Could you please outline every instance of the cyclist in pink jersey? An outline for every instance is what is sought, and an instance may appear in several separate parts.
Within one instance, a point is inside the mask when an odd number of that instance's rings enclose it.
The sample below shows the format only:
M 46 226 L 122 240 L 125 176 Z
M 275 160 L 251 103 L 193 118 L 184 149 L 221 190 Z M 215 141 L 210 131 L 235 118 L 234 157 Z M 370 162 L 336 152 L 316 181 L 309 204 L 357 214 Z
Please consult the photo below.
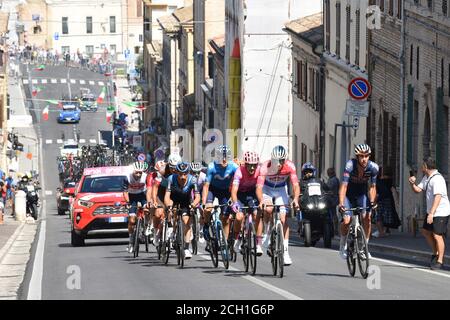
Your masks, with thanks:
M 272 151 L 271 160 L 265 162 L 262 166 L 260 171 L 260 175 L 257 181 L 256 193 L 261 210 L 264 204 L 272 204 L 272 198 L 275 198 L 275 205 L 281 205 L 280 210 L 281 217 L 280 218 L 284 231 L 284 265 L 290 265 L 293 264 L 288 251 L 289 237 L 289 227 L 286 221 L 286 217 L 287 209 L 285 205 L 289 203 L 289 197 L 287 187 L 288 179 L 293 187 L 294 196 L 292 204 L 297 208 L 299 207 L 298 202 L 300 194 L 300 188 L 295 166 L 291 161 L 287 160 L 287 150 L 282 146 L 276 146 Z M 272 218 L 273 207 L 266 207 L 264 218 L 266 225 L 265 233 L 263 237 L 263 245 L 267 250 L 269 243 L 269 235 L 270 225 Z
M 244 159 L 243 164 L 239 167 L 235 173 L 232 185 L 231 194 L 231 198 L 233 202 L 232 208 L 236 213 L 236 219 L 234 231 L 235 233 L 235 240 L 234 249 L 236 253 L 239 249 L 240 251 L 241 241 L 239 237 L 242 226 L 242 223 L 244 216 L 240 207 L 244 206 L 257 207 L 256 186 L 260 171 L 259 160 L 259 155 L 254 152 L 247 151 L 244 155 Z M 257 254 L 261 256 L 263 252 L 261 247 L 262 231 L 262 224 L 260 223 L 261 217 L 257 213 L 256 208 L 253 213 L 253 218 L 256 222 L 257 244 Z

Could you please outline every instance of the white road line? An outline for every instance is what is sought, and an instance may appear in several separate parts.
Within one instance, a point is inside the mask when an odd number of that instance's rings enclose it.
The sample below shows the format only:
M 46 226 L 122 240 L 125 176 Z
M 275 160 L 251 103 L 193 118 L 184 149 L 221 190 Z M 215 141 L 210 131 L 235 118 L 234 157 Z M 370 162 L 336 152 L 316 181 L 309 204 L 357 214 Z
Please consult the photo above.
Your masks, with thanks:
M 57 139 L 57 143 L 60 144 L 64 143 L 63 142 L 63 140 L 61 139 Z
M 46 190 L 45 193 L 45 195 L 53 195 L 53 191 L 51 190 Z
M 51 79 L 51 83 L 54 84 L 58 83 L 57 82 L 57 79 Z
M 73 84 L 77 83 L 76 82 L 76 80 L 74 79 L 70 79 L 70 83 Z
M 80 79 L 80 84 L 85 84 L 85 80 Z
M 45 143 L 46 141 L 46 144 L 51 144 L 54 142 L 50 139 L 46 139 Z
M 304 299 L 289 292 L 285 290 L 272 285 L 264 281 L 248 275 L 244 275 L 246 276 L 242 276 L 242 278 L 254 283 L 255 284 L 264 288 L 280 295 L 289 300 L 304 300 Z M 211 260 L 210 255 L 199 251 L 198 254 L 201 257 L 206 260 Z M 230 266 L 228 270 L 244 272 L 243 271 Z M 222 266 L 223 268 L 223 262 L 222 264 L 221 262 Z
M 382 262 L 388 263 L 399 266 L 406 267 L 410 268 L 411 269 L 428 273 L 435 275 L 441 276 L 443 277 L 450 278 L 450 274 L 448 274 L 440 273 L 440 272 L 428 269 L 425 269 L 425 267 L 417 267 L 411 264 L 405 263 L 394 262 L 394 261 L 384 259 L 380 258 L 375 258 L 373 257 L 369 260 L 374 260 Z
M 90 80 L 89 83 L 91 85 L 95 85 L 95 81 Z
M 86 140 L 84 139 L 80 139 L 79 142 L 82 143 L 86 143 Z
M 61 83 L 65 84 L 66 82 L 67 84 L 67 80 L 65 79 L 60 79 Z
M 23 79 L 23 84 L 28 84 L 29 83 L 28 79 Z
M 100 81 L 98 81 L 98 85 L 100 86 L 104 86 L 104 82 Z
M 32 79 L 32 84 L 38 84 L 38 80 L 36 79 Z
M 94 143 L 95 145 L 96 141 L 95 139 L 90 139 L 89 141 L 90 143 Z
M 41 83 L 43 84 L 47 84 L 47 79 L 41 79 Z

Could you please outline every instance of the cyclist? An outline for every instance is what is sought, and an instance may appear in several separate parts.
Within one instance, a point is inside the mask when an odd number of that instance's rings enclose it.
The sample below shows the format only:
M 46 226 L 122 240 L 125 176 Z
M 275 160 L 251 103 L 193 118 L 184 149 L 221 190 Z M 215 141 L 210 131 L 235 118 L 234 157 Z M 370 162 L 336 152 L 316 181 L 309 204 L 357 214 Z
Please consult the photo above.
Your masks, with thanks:
M 254 152 L 248 151 L 244 153 L 243 161 L 241 163 L 234 176 L 231 192 L 231 196 L 233 203 L 232 209 L 236 212 L 236 219 L 234 231 L 235 233 L 235 240 L 234 249 L 236 253 L 240 249 L 241 241 L 239 238 L 241 227 L 244 216 L 241 209 L 242 206 L 257 206 L 256 185 L 260 172 L 259 159 L 259 155 Z M 260 256 L 263 252 L 261 247 L 262 241 L 262 232 L 263 226 L 260 222 L 261 218 L 255 210 L 253 213 L 253 217 L 256 223 L 257 243 L 256 247 L 257 255 Z
M 299 207 L 298 203 L 299 199 L 300 191 L 299 181 L 296 172 L 296 167 L 291 161 L 287 160 L 287 151 L 283 146 L 279 145 L 274 147 L 271 153 L 271 160 L 266 161 L 262 166 L 260 170 L 260 174 L 257 181 L 256 193 L 259 203 L 260 209 L 263 209 L 264 204 L 272 204 L 272 198 L 275 198 L 275 205 L 282 205 L 280 208 L 280 220 L 283 225 L 284 235 L 284 264 L 289 265 L 293 264 L 288 250 L 289 238 L 289 227 L 286 219 L 287 207 L 283 205 L 288 203 L 289 199 L 287 184 L 288 178 L 293 188 L 293 205 L 297 208 Z M 269 232 L 270 224 L 272 217 L 273 207 L 265 207 L 265 213 L 266 231 L 263 237 L 263 247 L 268 248 L 270 237 Z
M 231 161 L 231 149 L 225 145 L 220 145 L 215 150 L 215 160 L 209 164 L 203 188 L 202 198 L 205 205 L 204 216 L 205 221 L 203 233 L 206 238 L 208 236 L 209 222 L 210 216 L 213 206 L 214 199 L 217 198 L 220 204 L 226 204 L 229 200 L 231 195 L 229 187 L 236 171 L 238 167 L 235 163 Z M 223 230 L 226 237 L 228 236 L 229 228 L 229 209 L 222 210 L 221 218 L 223 225 Z
M 137 161 L 133 165 L 133 172 L 128 175 L 123 184 L 124 197 L 130 208 L 129 211 L 129 221 L 128 226 L 129 236 L 129 241 L 128 252 L 131 253 L 133 252 L 133 242 L 134 228 L 136 221 L 137 204 L 139 201 L 142 205 L 146 205 L 147 202 L 151 200 L 151 188 L 148 188 L 146 181 L 147 181 L 147 176 L 145 172 L 147 170 L 148 166 L 146 162 Z
M 206 179 L 206 173 L 202 171 L 203 168 L 202 163 L 198 162 L 191 162 L 190 167 L 191 174 L 196 178 L 197 182 L 198 189 L 200 192 L 203 190 L 203 186 Z M 201 214 L 199 218 L 199 239 L 198 239 L 200 243 L 204 243 L 205 241 L 203 235 L 203 229 L 204 221 L 203 214 Z M 201 213 L 201 207 L 200 209 L 199 207 L 200 211 Z
M 339 190 L 339 212 L 343 215 L 341 225 L 340 252 L 340 256 L 346 260 L 346 240 L 351 220 L 352 212 L 346 209 L 353 207 L 360 207 L 364 208 L 368 207 L 368 199 L 372 210 L 376 208 L 376 180 L 379 168 L 377 164 L 369 160 L 371 153 L 370 147 L 366 144 L 358 144 L 354 150 L 356 158 L 350 160 L 346 163 L 341 184 Z M 368 243 L 371 229 L 371 210 L 367 213 L 365 209 L 361 212 L 363 228 Z
M 185 245 L 184 250 L 186 259 L 190 259 L 192 255 L 189 249 L 189 245 L 191 241 L 190 212 L 190 208 L 198 205 L 200 201 L 200 196 L 197 184 L 196 178 L 189 173 L 189 164 L 185 162 L 181 162 L 177 164 L 176 169 L 177 173 L 171 175 L 168 179 L 168 186 L 165 195 L 164 204 L 168 207 L 179 205 L 182 213 L 182 218 L 184 225 L 184 229 Z M 176 222 L 178 211 L 173 212 L 175 221 Z M 192 192 L 194 192 L 194 198 L 192 201 Z

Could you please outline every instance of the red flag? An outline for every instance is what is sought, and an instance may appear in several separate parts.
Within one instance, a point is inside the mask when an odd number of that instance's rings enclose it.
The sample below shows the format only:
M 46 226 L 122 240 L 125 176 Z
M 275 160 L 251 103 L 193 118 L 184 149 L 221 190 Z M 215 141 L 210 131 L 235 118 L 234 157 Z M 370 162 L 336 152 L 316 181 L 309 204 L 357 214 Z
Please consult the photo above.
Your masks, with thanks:
M 112 113 L 107 112 L 106 115 L 106 120 L 109 124 L 111 122 L 112 114 Z
M 97 99 L 97 103 L 100 104 L 102 104 L 104 100 L 106 93 L 106 87 L 103 87 L 101 93 Z
M 47 121 L 49 117 L 48 112 L 49 114 L 49 107 L 47 106 L 43 109 L 42 116 L 44 121 Z

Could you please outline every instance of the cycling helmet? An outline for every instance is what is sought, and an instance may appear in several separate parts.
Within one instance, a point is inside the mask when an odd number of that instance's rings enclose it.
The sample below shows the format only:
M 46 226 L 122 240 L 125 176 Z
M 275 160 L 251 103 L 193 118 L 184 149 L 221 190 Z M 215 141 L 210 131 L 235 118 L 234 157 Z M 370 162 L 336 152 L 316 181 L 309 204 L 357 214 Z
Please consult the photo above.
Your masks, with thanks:
M 201 172 L 202 168 L 202 164 L 199 162 L 192 162 L 190 165 L 190 170 L 191 168 L 192 172 L 197 173 Z
M 356 156 L 360 155 L 364 155 L 371 154 L 371 148 L 366 144 L 359 144 L 355 147 L 354 151 Z
M 179 162 L 176 166 L 176 170 L 180 173 L 187 173 L 189 172 L 189 168 L 190 168 L 189 164 L 185 162 Z
M 143 172 L 147 170 L 148 166 L 149 165 L 145 162 L 141 161 L 138 161 L 133 164 L 133 168 L 135 172 Z
M 179 162 L 183 161 L 182 160 L 180 156 L 181 155 L 175 154 L 170 154 L 168 158 L 168 161 L 169 167 L 174 168 L 176 168 L 176 166 Z
M 219 145 L 215 150 L 215 159 L 216 163 L 222 163 L 224 159 L 229 160 L 231 159 L 231 150 L 228 146 L 224 145 Z
M 259 162 L 259 156 L 256 152 L 248 151 L 244 153 L 244 163 L 247 164 L 258 164 Z
M 314 177 L 316 174 L 316 169 L 314 165 L 312 163 L 308 162 L 306 163 L 302 166 L 302 176 L 304 176 L 306 171 L 312 171 Z
M 284 146 L 279 145 L 275 147 L 274 147 L 271 154 L 271 158 L 274 160 L 279 160 L 286 159 L 287 157 L 287 152 Z

